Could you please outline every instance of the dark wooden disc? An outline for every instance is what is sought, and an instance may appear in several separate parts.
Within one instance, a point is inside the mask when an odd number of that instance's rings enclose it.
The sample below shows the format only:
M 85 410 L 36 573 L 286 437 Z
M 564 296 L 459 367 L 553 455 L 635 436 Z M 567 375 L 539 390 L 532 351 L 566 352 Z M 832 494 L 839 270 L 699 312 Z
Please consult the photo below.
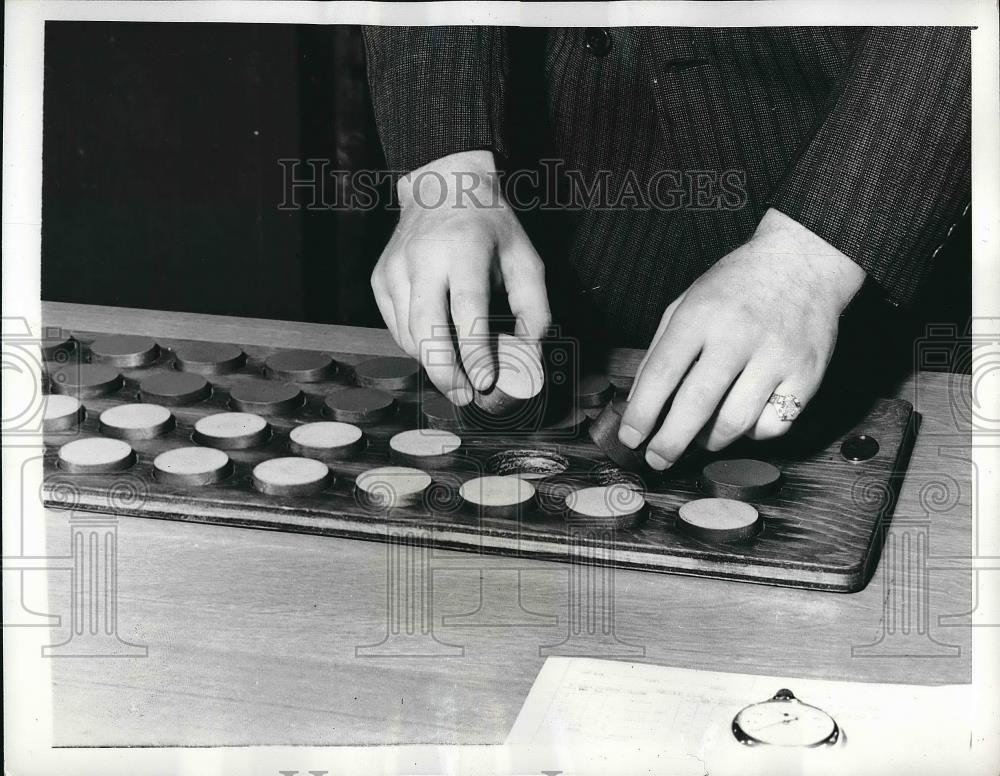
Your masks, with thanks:
M 140 397 L 142 401 L 163 404 L 169 406 L 181 406 L 196 403 L 205 399 L 211 395 L 211 386 L 203 376 L 193 373 L 171 371 L 151 375 L 142 380 L 139 385 Z
M 205 342 L 193 342 L 178 346 L 174 349 L 175 363 L 179 370 L 203 374 L 225 374 L 235 372 L 242 368 L 246 361 L 246 356 L 240 348 L 230 344 Z
M 607 404 L 600 414 L 591 424 L 588 429 L 588 434 L 594 442 L 608 458 L 622 468 L 630 470 L 641 470 L 647 468 L 645 463 L 642 444 L 638 449 L 634 450 L 627 447 L 619 441 L 618 434 L 627 402 L 612 401 Z
M 265 372 L 268 376 L 300 383 L 316 382 L 332 378 L 337 374 L 337 366 L 334 360 L 326 354 L 320 352 L 303 350 L 290 350 L 273 354 L 265 360 Z
M 735 542 L 744 541 L 754 537 L 760 532 L 763 522 L 757 510 L 752 506 L 741 501 L 722 498 L 706 498 L 688 502 L 680 507 L 677 514 L 677 528 L 697 539 L 708 542 Z
M 429 394 L 421 404 L 421 414 L 428 428 L 457 432 L 462 426 L 460 409 L 442 394 Z
M 42 338 L 40 342 L 40 349 L 44 360 L 64 363 L 68 361 L 71 355 L 76 349 L 76 342 L 72 337 L 56 334 Z
M 543 434 L 547 433 L 568 436 L 576 435 L 590 422 L 590 418 L 586 415 L 582 409 L 574 407 L 564 416 L 553 422 L 546 424 L 539 432 Z
M 354 369 L 356 384 L 362 387 L 376 388 L 384 390 L 410 390 L 416 388 L 420 369 L 418 362 L 413 359 L 405 357 L 380 357 L 365 361 L 357 365 Z
M 94 340 L 89 347 L 93 360 L 119 367 L 130 368 L 145 366 L 155 362 L 159 356 L 160 350 L 155 340 L 148 337 L 136 335 L 108 335 Z
M 323 414 L 335 420 L 352 423 L 373 423 L 385 420 L 393 416 L 396 411 L 396 401 L 392 396 L 382 391 L 368 388 L 348 388 L 328 394 L 324 402 Z
M 233 385 L 230 391 L 230 404 L 233 409 L 244 412 L 270 414 L 279 414 L 293 412 L 304 404 L 304 393 L 293 384 L 255 379 L 248 379 Z
M 587 375 L 581 379 L 577 393 L 577 406 L 581 408 L 592 408 L 601 407 L 611 400 L 615 393 L 614 387 L 607 377 L 603 375 Z
M 713 497 L 749 501 L 766 498 L 774 494 L 781 486 L 781 473 L 778 468 L 767 462 L 751 459 L 714 460 L 703 468 L 700 483 L 703 492 Z
M 50 376 L 50 388 L 53 392 L 75 396 L 79 398 L 94 398 L 107 395 L 118 391 L 123 385 L 122 377 L 115 368 L 101 364 L 71 364 L 56 370 Z

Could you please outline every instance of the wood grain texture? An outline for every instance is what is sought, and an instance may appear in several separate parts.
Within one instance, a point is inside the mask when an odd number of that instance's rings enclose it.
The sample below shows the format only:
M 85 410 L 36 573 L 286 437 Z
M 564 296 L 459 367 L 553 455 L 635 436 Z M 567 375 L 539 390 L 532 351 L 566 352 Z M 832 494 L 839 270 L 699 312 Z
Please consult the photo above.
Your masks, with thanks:
M 899 400 L 878 400 L 827 407 L 821 421 L 804 419 L 781 441 L 748 445 L 736 455 L 768 459 L 783 472 L 784 484 L 778 494 L 752 501 L 762 515 L 765 529 L 746 543 L 720 545 L 698 540 L 676 523 L 678 507 L 703 495 L 698 481 L 706 458 L 695 454 L 663 476 L 645 472 L 649 516 L 638 525 L 606 537 L 603 531 L 590 534 L 564 522 L 564 498 L 569 491 L 599 484 L 592 474 L 606 457 L 588 437 L 554 438 L 461 430 L 462 449 L 446 457 L 405 457 L 388 442 L 398 432 L 418 428 L 420 392 L 412 389 L 393 392 L 402 409 L 394 419 L 369 428 L 367 449 L 352 459 L 334 463 L 337 478 L 325 489 L 314 488 L 302 496 L 262 488 L 250 472 L 261 462 L 291 454 L 288 432 L 299 425 L 320 420 L 326 395 L 346 387 L 346 376 L 289 384 L 266 378 L 268 364 L 280 350 L 239 342 L 248 359 L 239 372 L 213 375 L 210 399 L 176 409 L 177 425 L 168 435 L 133 440 L 140 462 L 128 474 L 142 483 L 144 498 L 133 506 L 117 508 L 108 496 L 115 488 L 115 477 L 75 475 L 71 481 L 81 508 L 132 515 L 380 540 L 388 531 L 419 525 L 429 531 L 434 546 L 585 563 L 598 548 L 617 566 L 849 592 L 863 588 L 872 573 L 915 431 L 910 404 Z M 190 444 L 197 420 L 229 408 L 244 412 L 267 412 L 274 432 L 266 443 L 233 451 L 234 476 L 204 488 L 176 488 L 154 479 L 150 462 L 161 452 Z M 487 464 L 497 452 L 529 446 L 569 458 L 569 470 L 539 483 L 538 506 L 518 513 L 517 519 L 460 509 L 459 487 L 473 476 L 490 473 Z M 422 468 L 434 467 L 436 486 L 422 502 L 384 513 L 357 502 L 352 480 L 364 470 L 387 464 L 391 460 Z M 122 370 L 126 386 L 115 394 L 86 401 L 92 415 L 134 400 L 140 383 L 156 373 L 170 374 L 174 350 L 184 350 L 185 341 L 156 337 L 162 354 L 154 365 Z M 847 463 L 838 452 L 844 439 L 863 433 L 879 439 L 880 453 L 863 463 Z M 66 493 L 70 478 L 55 466 L 56 444 L 49 449 L 46 494 Z M 73 330 L 86 355 L 92 342 L 106 334 Z M 101 433 L 89 419 L 80 426 L 83 434 Z M 359 354 L 334 354 L 349 365 Z
M 605 580 L 614 604 L 610 639 L 579 626 L 589 621 L 575 593 L 587 567 L 439 550 L 407 555 L 391 542 L 341 541 L 305 535 L 156 520 L 118 519 L 118 635 L 149 647 L 147 659 L 53 660 L 55 735 L 58 744 L 216 744 L 497 743 L 503 740 L 547 654 L 586 654 L 698 669 L 865 681 L 934 683 L 971 681 L 969 612 L 974 611 L 972 575 L 961 561 L 972 553 L 972 525 L 967 376 L 917 373 L 896 394 L 914 404 L 924 419 L 892 521 L 881 566 L 863 592 L 846 595 L 618 569 Z M 345 353 L 397 353 L 387 333 L 326 327 L 45 304 L 46 325 L 139 332 L 164 337 L 259 341 L 246 332 L 257 331 L 274 347 L 307 347 Z M 429 631 L 417 629 L 428 656 L 393 655 L 388 594 L 401 557 L 419 557 L 430 583 L 418 612 Z M 52 644 L 70 637 L 70 574 L 51 572 L 50 602 L 64 623 L 52 631 Z M 900 550 L 923 535 L 931 559 L 925 587 L 906 583 L 913 558 Z M 901 595 L 923 593 L 922 628 L 906 636 L 886 625 L 908 612 Z M 49 553 L 68 555 L 71 526 L 68 511 L 48 515 Z M 615 353 L 624 371 L 636 366 L 641 353 Z

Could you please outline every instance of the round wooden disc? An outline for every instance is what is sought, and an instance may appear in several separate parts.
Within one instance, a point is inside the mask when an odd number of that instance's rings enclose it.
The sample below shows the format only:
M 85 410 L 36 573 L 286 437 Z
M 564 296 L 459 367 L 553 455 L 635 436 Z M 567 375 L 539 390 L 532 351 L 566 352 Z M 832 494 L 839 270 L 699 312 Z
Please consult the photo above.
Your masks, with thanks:
M 289 413 L 301 407 L 305 398 L 303 392 L 294 384 L 256 379 L 246 379 L 232 386 L 230 393 L 230 406 L 235 410 L 258 413 L 273 414 Z
M 206 447 L 188 446 L 167 451 L 157 456 L 153 461 L 154 476 L 157 480 L 165 483 L 184 487 L 208 485 L 222 480 L 232 472 L 232 466 L 229 456 L 221 450 Z
M 556 421 L 543 426 L 542 433 L 556 433 L 566 435 L 578 433 L 588 423 L 590 419 L 582 409 L 574 407 L 568 414 Z
M 253 468 L 252 480 L 255 487 L 262 492 L 269 495 L 303 496 L 319 492 L 329 484 L 332 476 L 327 465 L 315 459 L 300 457 L 282 457 L 264 461 Z
M 677 523 L 679 529 L 700 540 L 712 542 L 733 542 L 746 540 L 756 535 L 762 527 L 762 521 L 758 512 L 753 506 L 740 501 L 722 498 L 705 498 L 686 503 L 679 508 Z
M 630 470 L 641 470 L 646 468 L 644 457 L 641 446 L 636 450 L 630 449 L 619 441 L 618 434 L 627 402 L 612 401 L 607 404 L 600 414 L 591 424 L 588 429 L 588 433 L 592 440 L 610 460 L 622 468 Z
M 229 344 L 205 342 L 193 342 L 178 346 L 174 349 L 175 361 L 177 368 L 186 372 L 193 372 L 201 374 L 225 374 L 237 371 L 245 364 L 246 356 L 239 347 Z
M 527 509 L 534 501 L 536 492 L 534 486 L 522 477 L 510 476 L 488 475 L 471 479 L 462 484 L 459 490 L 459 494 L 464 504 L 470 509 L 483 516 L 508 518 L 517 516 Z
M 46 396 L 43 414 L 43 431 L 48 432 L 62 431 L 76 428 L 85 416 L 85 410 L 79 399 L 66 395 L 55 394 Z
M 323 414 L 341 422 L 360 423 L 373 423 L 388 419 L 396 413 L 396 400 L 384 391 L 366 388 L 347 388 L 330 394 L 325 398 Z
M 416 388 L 420 369 L 418 362 L 408 357 L 382 357 L 367 360 L 354 367 L 355 381 L 359 386 L 393 391 L 410 390 Z
M 534 347 L 520 338 L 506 334 L 499 334 L 497 338 L 496 353 L 496 381 L 490 390 L 484 392 L 474 391 L 474 400 L 477 406 L 490 414 L 501 415 L 511 414 L 540 393 L 544 384 L 544 370 Z
M 337 371 L 337 366 L 333 359 L 324 353 L 304 350 L 291 350 L 277 353 L 267 358 L 265 362 L 265 372 L 268 376 L 302 383 L 322 381 L 334 377 Z
M 139 392 L 141 400 L 145 402 L 155 402 L 170 406 L 181 406 L 196 403 L 208 398 L 211 394 L 211 386 L 203 376 L 193 373 L 171 371 L 151 375 L 142 380 L 139 385 Z
M 72 395 L 81 398 L 94 398 L 111 394 L 119 390 L 123 385 L 123 381 L 118 371 L 114 367 L 98 364 L 73 364 L 54 371 L 51 376 L 51 390 L 56 393 Z
M 141 403 L 120 405 L 108 409 L 101 413 L 99 420 L 99 430 L 106 435 L 117 438 L 132 440 L 150 439 L 163 435 L 174 428 L 174 417 L 168 409 L 159 405 Z
M 62 446 L 58 453 L 60 466 L 65 470 L 76 473 L 105 473 L 123 470 L 133 465 L 137 459 L 130 444 L 120 440 L 101 437 L 90 437 L 72 441 Z
M 429 394 L 421 404 L 421 413 L 427 428 L 450 431 L 458 431 L 462 427 L 460 409 L 447 398 L 439 394 Z
M 619 528 L 634 526 L 642 520 L 647 511 L 647 503 L 641 492 L 626 484 L 614 484 L 606 486 L 588 487 L 569 493 L 565 499 L 568 521 Z
M 151 338 L 137 335 L 110 335 L 94 340 L 89 347 L 94 360 L 120 367 L 131 368 L 148 365 L 156 361 L 159 356 L 159 348 L 156 342 Z
M 703 468 L 700 481 L 702 490 L 710 496 L 747 501 L 765 498 L 776 492 L 781 484 L 781 473 L 778 468 L 767 462 L 751 459 L 714 460 Z
M 289 436 L 291 451 L 298 455 L 309 457 L 329 457 L 342 458 L 351 456 L 365 447 L 365 439 L 362 430 L 356 426 L 347 423 L 326 421 L 303 424 L 292 429 Z
M 613 398 L 615 390 L 609 379 L 603 375 L 589 375 L 582 377 L 577 392 L 577 405 L 581 408 L 596 408 L 604 405 Z
M 410 505 L 418 501 L 432 484 L 432 477 L 420 469 L 396 466 L 387 466 L 370 469 L 357 476 L 355 484 L 359 500 L 366 505 L 379 508 L 387 508 Z
M 69 360 L 70 356 L 76 349 L 76 342 L 72 337 L 59 335 L 43 337 L 39 343 L 42 356 L 44 360 L 49 361 L 65 362 Z
M 198 420 L 195 425 L 193 439 L 200 444 L 221 449 L 242 449 L 260 445 L 270 437 L 270 426 L 264 418 L 253 414 L 224 412 L 207 416 Z
M 390 439 L 389 444 L 392 457 L 396 461 L 407 464 L 427 464 L 444 462 L 461 447 L 461 440 L 458 436 L 448 431 L 433 429 L 415 429 L 398 433 Z

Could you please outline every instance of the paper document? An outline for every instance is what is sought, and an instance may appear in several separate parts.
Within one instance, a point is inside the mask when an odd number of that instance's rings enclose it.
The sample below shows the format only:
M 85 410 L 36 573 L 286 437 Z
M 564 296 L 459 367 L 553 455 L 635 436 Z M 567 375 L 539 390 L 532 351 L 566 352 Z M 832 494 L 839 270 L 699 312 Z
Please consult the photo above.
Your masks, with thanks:
M 631 751 L 654 758 L 671 757 L 674 764 L 687 761 L 686 773 L 781 773 L 783 761 L 794 761 L 793 773 L 836 773 L 849 766 L 853 773 L 878 773 L 887 762 L 912 767 L 911 773 L 932 772 L 945 756 L 952 774 L 958 773 L 956 759 L 968 754 L 971 725 L 971 685 L 930 686 L 844 682 L 700 671 L 599 659 L 555 657 L 547 659 L 506 740 L 508 746 L 562 752 L 569 756 L 589 750 Z M 736 741 L 731 728 L 733 717 L 745 706 L 771 698 L 779 689 L 790 689 L 796 697 L 831 714 L 845 734 L 840 746 L 809 750 L 781 747 L 749 747 Z

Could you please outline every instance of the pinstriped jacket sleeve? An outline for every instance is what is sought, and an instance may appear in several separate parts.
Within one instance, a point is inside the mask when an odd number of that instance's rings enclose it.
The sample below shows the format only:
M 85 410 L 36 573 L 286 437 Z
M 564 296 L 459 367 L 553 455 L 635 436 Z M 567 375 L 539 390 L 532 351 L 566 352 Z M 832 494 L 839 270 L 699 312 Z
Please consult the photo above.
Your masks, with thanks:
M 461 151 L 487 149 L 505 157 L 504 127 L 506 74 L 508 70 L 505 30 L 498 27 L 370 27 L 364 29 L 368 74 L 377 127 L 389 167 L 394 170 L 408 172 L 440 157 Z
M 971 98 L 970 31 L 963 28 L 892 28 L 868 29 L 855 50 L 850 69 L 832 95 L 827 110 L 795 158 L 770 203 L 830 243 L 863 267 L 889 300 L 900 305 L 913 300 L 936 252 L 969 202 Z

